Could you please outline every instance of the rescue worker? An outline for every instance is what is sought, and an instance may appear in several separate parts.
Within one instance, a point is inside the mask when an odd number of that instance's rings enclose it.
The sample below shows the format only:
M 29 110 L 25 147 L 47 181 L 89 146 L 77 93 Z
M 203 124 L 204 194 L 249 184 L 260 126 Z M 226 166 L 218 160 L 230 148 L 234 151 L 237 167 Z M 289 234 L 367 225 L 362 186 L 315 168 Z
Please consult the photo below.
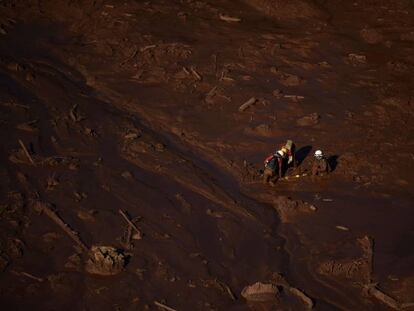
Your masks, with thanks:
M 286 158 L 286 152 L 282 150 L 278 150 L 277 152 L 267 157 L 264 162 L 264 167 L 265 165 L 263 176 L 263 181 L 265 184 L 269 183 L 273 185 L 273 181 L 275 176 L 276 176 L 276 169 L 278 173 L 278 177 L 281 178 L 282 176 L 283 170 L 282 172 L 284 159 Z
M 316 150 L 314 154 L 314 158 L 312 166 L 312 176 L 322 176 L 330 172 L 330 169 L 329 164 L 326 158 L 321 150 Z
M 286 144 L 280 149 L 286 153 L 287 161 L 287 167 L 291 166 L 296 167 L 295 149 L 295 145 L 292 140 L 287 140 Z

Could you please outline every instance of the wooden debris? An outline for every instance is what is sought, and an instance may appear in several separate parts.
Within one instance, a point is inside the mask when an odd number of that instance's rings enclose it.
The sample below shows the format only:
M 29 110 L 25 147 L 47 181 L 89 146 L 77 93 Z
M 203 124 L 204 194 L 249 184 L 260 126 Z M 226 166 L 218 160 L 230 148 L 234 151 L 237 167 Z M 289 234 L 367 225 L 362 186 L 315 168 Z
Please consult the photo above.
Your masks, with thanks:
M 34 280 L 38 282 L 43 282 L 44 280 L 44 279 L 37 277 L 36 277 L 29 273 L 22 271 L 23 272 L 11 271 L 13 274 L 21 276 L 24 276 Z
M 344 226 L 338 225 L 337 224 L 336 229 L 344 231 L 349 231 L 349 228 L 348 228 Z
M 140 48 L 140 52 L 143 52 L 147 50 L 152 49 L 157 47 L 157 45 L 150 45 Z
M 241 294 L 246 300 L 251 301 L 263 302 L 267 301 L 271 301 L 275 299 L 279 291 L 277 287 L 273 284 L 266 284 L 259 282 L 258 282 L 254 284 L 246 287 L 242 290 Z
M 138 52 L 138 48 L 135 46 L 133 50 L 133 51 L 129 57 L 128 57 L 123 61 L 122 61 L 120 65 L 122 66 L 123 65 L 132 59 L 136 56 Z
M 235 301 L 236 299 L 235 295 L 233 293 L 228 285 L 224 283 L 220 282 L 220 284 L 224 287 L 226 291 L 229 295 L 231 299 Z
M 22 123 L 17 125 L 16 128 L 20 130 L 30 132 L 34 132 L 38 130 L 34 125 L 38 120 L 33 120 L 33 121 Z
M 226 15 L 220 14 L 219 16 L 220 20 L 224 20 L 223 21 L 231 23 L 232 22 L 240 22 L 241 20 L 242 19 L 237 17 L 233 17 Z
M 134 234 L 135 239 L 142 239 L 142 234 L 141 232 L 136 226 L 128 217 L 120 208 L 119 211 L 119 212 L 121 215 L 131 227 L 135 230 L 137 234 L 136 237 Z
M 285 280 L 283 276 L 277 273 L 275 273 L 273 277 L 274 281 L 273 282 L 277 285 L 281 286 L 287 290 L 293 295 L 297 297 L 302 300 L 302 301 L 306 306 L 308 310 L 312 309 L 314 305 L 313 300 L 302 291 L 297 288 L 290 286 L 290 284 Z
M 202 80 L 202 76 L 192 67 L 190 69 L 191 73 L 195 76 L 198 81 L 201 81 Z
M 84 119 L 83 117 L 78 115 L 77 112 L 78 104 L 74 104 L 70 110 L 69 115 L 71 119 L 75 122 L 78 122 L 83 120 Z
M 309 310 L 313 308 L 314 304 L 311 298 L 308 297 L 305 293 L 298 289 L 294 287 L 289 287 L 289 291 L 294 295 L 301 299 L 306 306 Z
M 31 163 L 35 166 L 36 166 L 36 165 L 33 159 L 27 149 L 24 144 L 21 140 L 19 140 L 19 144 L 20 144 L 25 154 Z
M 177 310 L 166 305 L 157 301 L 154 301 L 154 304 L 159 307 L 165 310 L 170 311 L 177 311 Z
M 254 97 L 251 98 L 239 107 L 239 111 L 243 112 L 245 110 L 251 106 L 256 103 L 257 99 Z
M 44 213 L 47 216 L 59 226 L 70 238 L 76 242 L 76 244 L 80 246 L 83 251 L 87 252 L 90 250 L 89 249 L 80 238 L 78 233 L 70 228 L 68 224 L 67 224 L 57 215 L 55 211 L 53 211 L 50 204 L 39 201 L 36 201 L 33 205 L 33 207 L 36 211 Z
M 297 102 L 304 99 L 304 96 L 296 95 L 284 95 L 283 97 L 287 99 L 290 99 Z
M 350 53 L 349 55 L 348 53 L 348 58 L 351 62 L 356 63 L 357 63 L 361 64 L 366 63 L 367 59 L 365 55 L 356 54 L 354 53 Z
M 397 310 L 401 310 L 401 308 L 400 303 L 393 298 L 388 295 L 377 288 L 375 284 L 368 284 L 364 286 L 368 293 L 388 306 L 393 309 Z
M 214 95 L 216 90 L 217 90 L 217 86 L 214 86 L 206 95 L 206 97 Z
M 190 73 L 187 68 L 183 66 L 183 70 L 185 74 L 190 75 Z

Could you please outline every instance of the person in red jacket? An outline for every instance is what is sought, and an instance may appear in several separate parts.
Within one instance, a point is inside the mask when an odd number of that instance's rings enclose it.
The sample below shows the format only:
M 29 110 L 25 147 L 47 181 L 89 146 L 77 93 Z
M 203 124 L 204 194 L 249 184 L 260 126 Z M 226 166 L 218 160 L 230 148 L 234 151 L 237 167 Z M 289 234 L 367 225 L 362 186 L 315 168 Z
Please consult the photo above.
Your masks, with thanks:
M 264 167 L 265 165 L 263 176 L 263 181 L 266 185 L 268 183 L 273 184 L 274 177 L 276 176 L 276 171 L 279 178 L 283 177 L 282 176 L 283 170 L 283 165 L 284 161 L 287 156 L 286 152 L 282 150 L 280 150 L 275 153 L 267 157 L 264 162 Z

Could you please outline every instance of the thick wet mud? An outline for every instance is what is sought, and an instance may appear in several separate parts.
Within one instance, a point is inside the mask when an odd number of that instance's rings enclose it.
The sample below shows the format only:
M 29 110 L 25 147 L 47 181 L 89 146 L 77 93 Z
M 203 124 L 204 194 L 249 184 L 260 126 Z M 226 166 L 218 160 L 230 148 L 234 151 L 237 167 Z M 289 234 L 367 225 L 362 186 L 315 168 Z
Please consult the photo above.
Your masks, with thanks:
M 414 7 L 410 1 L 330 2 L 282 1 L 29 1 L 1 1 L 0 6 L 0 130 L 1 144 L 0 261 L 0 299 L 4 310 L 186 310 L 414 310 L 413 185 L 414 136 L 413 101 Z M 262 183 L 261 171 L 264 158 L 288 138 L 295 141 L 300 164 L 272 187 Z M 321 147 L 329 157 L 334 172 L 318 178 L 308 176 L 314 150 Z M 270 284 L 271 293 L 241 296 L 254 283 Z M 252 104 L 242 111 L 238 108 L 253 97 Z

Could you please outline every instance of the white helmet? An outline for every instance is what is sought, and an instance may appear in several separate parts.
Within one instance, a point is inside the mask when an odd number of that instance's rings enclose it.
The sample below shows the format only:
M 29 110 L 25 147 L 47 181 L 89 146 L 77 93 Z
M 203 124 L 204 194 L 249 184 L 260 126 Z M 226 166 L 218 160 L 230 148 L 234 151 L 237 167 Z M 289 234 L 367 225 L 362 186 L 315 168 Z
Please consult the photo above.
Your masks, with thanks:
M 321 159 L 323 156 L 323 152 L 320 150 L 316 150 L 314 154 L 314 155 L 317 159 Z
M 279 156 L 284 157 L 285 156 L 285 152 L 282 150 L 278 150 L 277 153 Z

